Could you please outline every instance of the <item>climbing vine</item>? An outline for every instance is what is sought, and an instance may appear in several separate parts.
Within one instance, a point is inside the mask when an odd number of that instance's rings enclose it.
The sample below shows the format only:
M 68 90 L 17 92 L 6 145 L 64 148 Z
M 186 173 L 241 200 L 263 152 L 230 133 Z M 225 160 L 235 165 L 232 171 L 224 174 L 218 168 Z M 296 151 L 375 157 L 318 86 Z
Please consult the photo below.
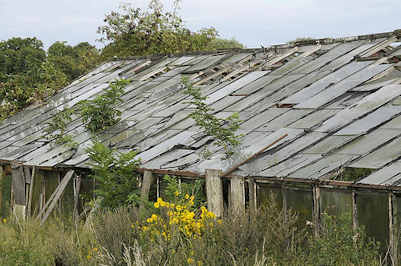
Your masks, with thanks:
M 205 101 L 207 97 L 202 96 L 200 89 L 193 86 L 186 77 L 181 80 L 185 87 L 185 94 L 192 96 L 192 99 L 188 102 L 196 107 L 190 115 L 191 118 L 195 120 L 196 124 L 205 130 L 206 134 L 215 138 L 217 146 L 223 148 L 227 159 L 231 157 L 234 153 L 234 149 L 240 145 L 240 138 L 243 136 L 236 133 L 240 126 L 241 121 L 239 117 L 238 113 L 234 113 L 225 119 L 219 118 L 213 115 L 214 109 L 209 106 Z M 211 153 L 206 150 L 207 155 Z

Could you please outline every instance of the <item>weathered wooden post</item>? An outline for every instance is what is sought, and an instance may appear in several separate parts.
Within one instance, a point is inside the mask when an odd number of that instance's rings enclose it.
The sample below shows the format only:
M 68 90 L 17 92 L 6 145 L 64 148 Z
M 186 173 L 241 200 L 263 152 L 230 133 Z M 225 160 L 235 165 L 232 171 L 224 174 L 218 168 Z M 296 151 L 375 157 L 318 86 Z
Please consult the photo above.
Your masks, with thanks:
M 353 230 L 355 233 L 358 227 L 357 210 L 357 195 L 355 191 L 353 189 L 352 194 L 352 222 Z
M 157 176 L 156 181 L 157 184 L 156 189 L 157 198 L 160 198 L 161 194 L 160 193 L 160 178 L 161 177 Z
M 3 194 L 2 196 L 3 186 L 4 175 L 4 170 L 3 166 L 0 165 L 0 215 L 1 217 L 1 213 L 3 201 Z
M 398 217 L 397 208 L 397 202 L 396 197 L 393 192 L 389 192 L 388 195 L 388 209 L 389 231 L 389 244 L 391 253 L 392 265 L 397 266 L 401 264 L 399 264 L 398 255 L 398 228 L 397 215 Z
M 81 176 L 76 174 L 75 173 L 74 183 L 73 181 L 74 203 L 74 209 L 73 211 L 74 215 L 74 219 L 77 219 L 79 216 L 78 206 L 79 202 L 79 196 L 81 185 Z
M 26 198 L 25 183 L 25 179 L 23 171 L 23 167 L 19 165 L 14 164 L 11 166 L 12 172 L 12 190 L 14 203 L 13 206 L 13 211 L 14 215 L 18 218 L 25 219 L 26 209 Z
M 208 210 L 212 212 L 218 217 L 222 217 L 224 212 L 223 197 L 223 188 L 221 176 L 222 172 L 221 170 L 211 169 L 207 169 L 206 172 L 206 190 L 208 206 Z
M 140 211 L 141 213 L 144 207 L 144 203 L 149 200 L 149 194 L 151 186 L 152 185 L 154 181 L 154 177 L 151 171 L 145 170 L 143 176 L 142 184 L 141 189 L 141 198 L 140 207 Z
M 313 186 L 313 215 L 314 233 L 315 237 L 317 237 L 319 236 L 320 224 L 320 212 L 321 208 L 320 203 L 320 188 L 318 184 L 317 184 Z
M 287 223 L 288 219 L 288 210 L 287 199 L 287 195 L 286 190 L 283 184 L 281 184 L 281 188 L 282 200 L 284 215 L 284 223 Z
M 27 216 L 30 217 L 31 217 L 32 213 L 32 204 L 33 190 L 35 182 L 36 169 L 33 165 L 32 172 L 30 180 L 29 191 L 28 195 L 27 208 Z
M 249 211 L 251 216 L 253 217 L 256 215 L 257 205 L 256 183 L 254 179 L 255 178 L 249 178 L 248 181 L 249 200 Z
M 244 213 L 245 209 L 245 196 L 244 181 L 242 177 L 235 176 L 231 178 L 230 185 L 230 195 L 231 193 L 230 202 L 230 211 L 231 215 L 240 215 Z

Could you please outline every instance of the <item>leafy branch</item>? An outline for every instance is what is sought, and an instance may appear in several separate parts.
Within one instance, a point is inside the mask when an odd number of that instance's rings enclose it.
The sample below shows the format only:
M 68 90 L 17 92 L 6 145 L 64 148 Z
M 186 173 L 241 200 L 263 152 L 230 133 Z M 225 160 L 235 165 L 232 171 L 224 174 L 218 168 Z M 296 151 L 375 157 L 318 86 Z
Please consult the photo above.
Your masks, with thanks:
M 137 153 L 136 151 L 132 151 L 125 153 L 121 153 L 114 149 L 110 148 L 99 142 L 95 141 L 93 145 L 85 150 L 91 159 L 92 173 L 90 176 L 97 181 L 97 187 L 95 193 L 102 199 L 101 202 L 102 207 L 114 209 L 124 205 L 129 205 L 128 199 L 138 199 L 138 180 L 134 173 L 140 167 L 140 160 L 134 159 Z
M 117 104 L 122 102 L 121 96 L 124 92 L 123 88 L 130 82 L 127 80 L 118 80 L 110 83 L 110 89 L 106 90 L 104 94 L 97 96 L 95 99 L 82 101 L 72 108 L 67 108 L 53 116 L 52 120 L 47 124 L 49 125 L 45 130 L 48 139 L 55 139 L 55 144 L 65 145 L 71 148 L 76 149 L 79 144 L 73 140 L 73 137 L 65 132 L 68 125 L 72 120 L 72 116 L 77 113 L 81 114 L 84 125 L 92 134 L 98 133 L 99 131 L 104 130 L 118 123 L 121 119 L 121 112 L 115 108 Z
M 234 153 L 234 149 L 240 145 L 240 139 L 243 135 L 237 135 L 236 133 L 240 126 L 241 121 L 239 117 L 238 113 L 234 113 L 225 119 L 219 118 L 213 115 L 214 109 L 207 105 L 205 101 L 207 97 L 202 96 L 200 89 L 193 86 L 186 77 L 181 80 L 185 87 L 185 94 L 192 96 L 192 100 L 188 102 L 195 106 L 195 110 L 189 116 L 194 119 L 197 125 L 204 129 L 207 135 L 215 137 L 217 146 L 223 148 L 227 158 L 231 157 Z
M 72 120 L 72 116 L 74 113 L 74 109 L 70 108 L 66 108 L 62 111 L 57 113 L 48 124 L 49 125 L 45 130 L 45 131 L 48 135 L 47 136 L 48 139 L 55 139 L 55 143 L 61 145 L 66 145 L 66 146 L 71 148 L 76 149 L 78 145 L 78 143 L 74 141 L 73 140 L 72 136 L 65 134 L 66 129 L 68 125 Z
M 123 88 L 129 84 L 130 80 L 119 80 L 111 82 L 109 89 L 102 95 L 98 95 L 95 99 L 91 100 L 84 100 L 79 103 L 79 108 L 81 116 L 86 128 L 92 133 L 94 134 L 106 129 L 118 123 L 121 119 L 121 112 L 115 108 L 117 104 L 122 102 L 121 96 L 122 96 L 124 92 Z

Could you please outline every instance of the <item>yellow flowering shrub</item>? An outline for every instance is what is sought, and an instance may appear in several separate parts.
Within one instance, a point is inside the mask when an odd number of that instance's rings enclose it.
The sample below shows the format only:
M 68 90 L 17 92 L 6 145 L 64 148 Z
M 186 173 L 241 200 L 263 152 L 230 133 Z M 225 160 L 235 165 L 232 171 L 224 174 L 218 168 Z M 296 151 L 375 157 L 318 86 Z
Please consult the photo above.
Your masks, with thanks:
M 164 240 L 170 240 L 172 232 L 179 232 L 182 236 L 195 239 L 201 237 L 207 227 L 212 227 L 216 219 L 215 214 L 207 210 L 207 208 L 203 206 L 198 209 L 194 208 L 194 203 L 195 197 L 187 194 L 180 198 L 180 192 L 176 191 L 175 195 L 176 199 L 175 202 L 165 202 L 162 198 L 158 198 L 154 205 L 157 210 L 158 214 L 154 213 L 146 219 L 146 223 L 139 229 L 143 233 L 151 235 L 153 240 L 157 237 L 160 237 Z

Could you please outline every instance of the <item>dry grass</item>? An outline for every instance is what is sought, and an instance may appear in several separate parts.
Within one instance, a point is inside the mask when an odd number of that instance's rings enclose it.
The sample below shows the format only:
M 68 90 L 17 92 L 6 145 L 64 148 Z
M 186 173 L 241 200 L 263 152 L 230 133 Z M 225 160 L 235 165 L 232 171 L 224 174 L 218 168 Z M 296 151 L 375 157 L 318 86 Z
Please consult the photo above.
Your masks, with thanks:
M 172 231 L 170 239 L 158 238 L 140 230 L 141 226 L 145 224 L 147 220 L 140 218 L 136 209 L 123 208 L 115 211 L 107 211 L 99 212 L 93 216 L 90 222 L 75 224 L 69 221 L 52 220 L 40 227 L 38 222 L 32 220 L 22 223 L 15 221 L 9 221 L 0 224 L 0 255 L 0 265 L 145 265 L 306 265 L 380 265 L 380 258 L 377 246 L 367 240 L 362 231 L 356 242 L 350 228 L 340 219 L 329 218 L 322 230 L 322 236 L 316 240 L 309 234 L 310 228 L 300 226 L 295 212 L 285 212 L 277 207 L 273 198 L 251 220 L 247 214 L 223 220 L 221 224 L 215 223 L 205 230 L 201 238 L 186 237 L 178 230 Z

